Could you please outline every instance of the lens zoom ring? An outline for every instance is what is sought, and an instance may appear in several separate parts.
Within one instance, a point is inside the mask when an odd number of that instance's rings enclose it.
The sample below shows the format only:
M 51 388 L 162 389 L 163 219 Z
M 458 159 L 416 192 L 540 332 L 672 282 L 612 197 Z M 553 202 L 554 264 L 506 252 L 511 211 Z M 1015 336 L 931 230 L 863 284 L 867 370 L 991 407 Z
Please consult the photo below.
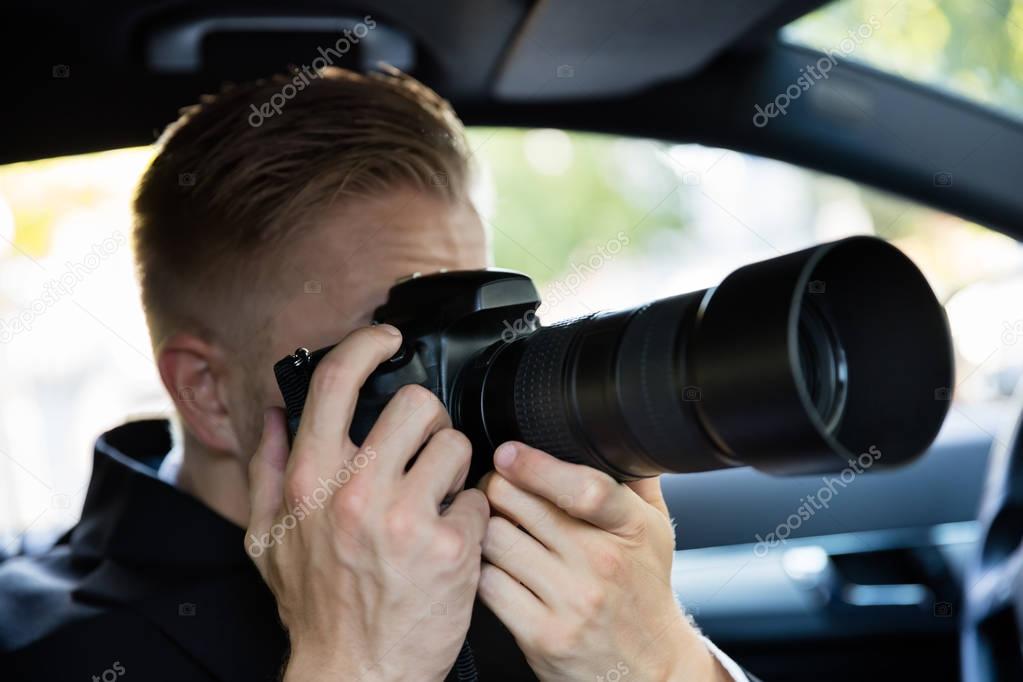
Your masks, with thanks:
M 586 461 L 571 428 L 568 411 L 571 402 L 564 399 L 566 361 L 571 343 L 578 329 L 563 323 L 541 329 L 529 338 L 515 377 L 513 398 L 516 420 L 524 442 L 564 460 L 577 463 Z

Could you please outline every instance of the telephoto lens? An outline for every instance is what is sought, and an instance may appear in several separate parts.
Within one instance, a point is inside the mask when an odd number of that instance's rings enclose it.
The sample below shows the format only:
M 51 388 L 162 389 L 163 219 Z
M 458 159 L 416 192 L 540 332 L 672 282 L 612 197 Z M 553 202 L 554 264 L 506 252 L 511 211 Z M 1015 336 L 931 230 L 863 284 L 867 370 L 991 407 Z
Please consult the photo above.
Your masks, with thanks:
M 490 351 L 487 363 L 468 363 L 453 393 L 451 407 L 460 422 L 484 433 L 483 442 L 493 445 L 511 439 L 523 441 L 565 460 L 594 466 L 622 480 L 747 465 L 771 474 L 794 475 L 840 470 L 861 453 L 871 451 L 879 468 L 897 466 L 920 456 L 935 438 L 947 411 L 954 364 L 946 314 L 919 269 L 895 247 L 877 238 L 854 237 L 742 267 L 713 288 L 660 300 L 629 310 L 599 314 L 542 328 Z
M 854 458 L 868 451 L 880 468 L 900 465 L 922 454 L 935 438 L 947 412 L 953 374 L 953 356 L 947 319 L 921 271 L 895 247 L 879 238 L 853 237 L 742 267 L 713 288 L 663 299 L 629 310 L 601 313 L 547 327 L 538 326 L 535 313 L 539 302 L 533 282 L 520 273 L 492 270 L 450 272 L 408 279 L 395 285 L 374 319 L 396 325 L 404 334 L 402 351 L 375 370 L 361 392 L 349 435 L 360 444 L 390 397 L 404 384 L 419 383 L 435 393 L 474 446 L 472 481 L 487 471 L 493 450 L 505 440 L 519 440 L 565 460 L 595 467 L 621 480 L 747 465 L 772 474 L 793 475 L 842 470 Z M 310 353 L 302 349 L 277 363 L 275 370 L 287 408 L 289 433 L 296 433 L 313 371 L 329 347 Z

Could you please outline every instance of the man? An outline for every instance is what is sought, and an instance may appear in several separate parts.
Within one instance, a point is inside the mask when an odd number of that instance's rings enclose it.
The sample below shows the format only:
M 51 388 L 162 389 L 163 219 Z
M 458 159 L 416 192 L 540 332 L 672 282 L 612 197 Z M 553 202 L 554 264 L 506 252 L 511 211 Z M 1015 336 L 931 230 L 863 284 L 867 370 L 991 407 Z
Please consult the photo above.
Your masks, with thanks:
M 445 101 L 410 77 L 330 71 L 302 85 L 280 78 L 227 90 L 187 110 L 166 134 L 159 154 L 141 182 L 136 202 L 136 251 L 142 294 L 160 375 L 175 404 L 180 428 L 175 440 L 162 420 L 128 423 L 97 442 L 95 467 L 81 522 L 45 556 L 8 560 L 0 571 L 1 649 L 18 679 L 273 680 L 440 680 L 449 677 L 467 635 L 481 679 L 604 680 L 746 680 L 745 675 L 698 633 L 676 605 L 669 581 L 675 535 L 656 479 L 621 486 L 595 470 L 562 462 L 520 443 L 503 444 L 493 455 L 496 472 L 464 491 L 471 449 L 432 393 L 413 385 L 397 392 L 360 448 L 346 435 L 359 388 L 371 371 L 399 349 L 400 331 L 387 325 L 366 326 L 394 280 L 411 272 L 483 268 L 488 262 L 486 233 L 468 197 L 469 159 L 461 125 Z M 316 370 L 299 434 L 289 450 L 272 363 L 298 346 L 318 347 L 341 341 Z M 253 112 L 286 88 L 292 88 L 282 114 L 252 122 Z

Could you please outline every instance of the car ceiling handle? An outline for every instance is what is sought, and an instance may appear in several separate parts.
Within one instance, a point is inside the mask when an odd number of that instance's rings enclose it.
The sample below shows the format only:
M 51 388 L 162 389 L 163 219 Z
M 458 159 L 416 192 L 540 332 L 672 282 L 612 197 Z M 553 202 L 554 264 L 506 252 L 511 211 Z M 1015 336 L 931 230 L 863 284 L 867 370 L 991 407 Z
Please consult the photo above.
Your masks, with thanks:
M 189 73 L 198 71 L 202 65 L 202 43 L 207 36 L 217 33 L 273 32 L 284 33 L 336 33 L 340 36 L 344 30 L 354 31 L 356 26 L 365 23 L 365 18 L 311 16 L 303 17 L 250 16 L 246 17 L 209 17 L 160 28 L 151 33 L 146 44 L 146 59 L 148 68 L 153 71 L 167 73 Z M 382 62 L 408 72 L 415 66 L 414 44 L 407 34 L 376 22 L 359 41 L 360 69 L 367 70 L 375 68 Z

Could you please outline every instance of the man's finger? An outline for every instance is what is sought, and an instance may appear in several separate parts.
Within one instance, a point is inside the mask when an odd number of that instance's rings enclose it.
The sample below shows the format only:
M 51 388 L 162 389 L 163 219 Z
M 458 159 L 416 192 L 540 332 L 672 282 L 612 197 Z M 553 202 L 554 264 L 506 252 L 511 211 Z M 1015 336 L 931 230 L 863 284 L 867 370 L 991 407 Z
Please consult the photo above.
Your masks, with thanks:
M 444 522 L 449 523 L 465 532 L 470 543 L 482 544 L 483 538 L 486 530 L 490 512 L 486 497 L 479 491 L 475 489 L 469 489 L 458 493 L 449 507 L 443 512 L 441 517 Z
M 251 546 L 253 542 L 259 543 L 259 539 L 271 526 L 281 507 L 283 499 L 283 485 L 288 456 L 288 442 L 283 412 L 278 408 L 271 408 L 265 411 L 261 441 L 249 464 L 250 519 L 248 527 L 249 535 L 246 540 L 250 554 L 255 558 L 263 553 Z
M 575 544 L 571 526 L 577 525 L 592 529 L 585 524 L 569 516 L 555 505 L 542 497 L 518 487 L 498 472 L 490 472 L 481 479 L 477 485 L 486 495 L 493 513 L 500 514 L 522 528 L 546 547 L 564 556 L 571 554 Z
M 529 534 L 518 528 L 510 521 L 501 517 L 491 517 L 483 543 L 483 557 L 529 589 L 544 603 L 552 606 L 558 602 L 559 595 L 564 595 L 572 583 L 565 584 L 571 577 L 566 569 L 549 550 Z
M 659 511 L 666 517 L 671 517 L 666 504 L 663 495 L 660 476 L 628 482 L 625 485 L 634 492 L 647 503 L 655 508 Z
M 295 444 L 296 455 L 289 464 L 290 471 L 304 458 L 319 457 L 323 460 L 313 467 L 321 471 L 325 467 L 337 467 L 340 463 L 329 459 L 347 439 L 359 391 L 373 370 L 397 351 L 401 341 L 400 331 L 390 325 L 378 325 L 358 329 L 350 334 L 320 360 L 312 376 L 309 390 Z M 314 444 L 311 448 L 301 447 L 307 443 Z
M 412 494 L 421 497 L 432 510 L 436 510 L 446 497 L 457 494 L 464 486 L 471 461 L 471 444 L 465 435 L 453 429 L 444 428 L 434 434 L 417 458 L 414 464 L 406 476 L 404 486 Z
M 408 463 L 433 434 L 451 425 L 450 417 L 440 400 L 428 389 L 420 385 L 410 384 L 402 387 L 389 401 L 366 438 L 363 447 L 378 453 L 375 465 L 381 476 L 390 480 L 398 480 L 403 474 Z
M 483 563 L 478 590 L 479 596 L 484 603 L 508 629 L 518 642 L 529 642 L 536 632 L 539 624 L 549 616 L 550 610 L 528 589 L 500 568 L 489 563 Z
M 616 534 L 628 535 L 640 524 L 638 496 L 606 474 L 590 467 L 561 461 L 544 452 L 517 442 L 508 442 L 501 445 L 495 453 L 494 462 L 498 472 L 518 487 L 544 498 L 574 517 Z

